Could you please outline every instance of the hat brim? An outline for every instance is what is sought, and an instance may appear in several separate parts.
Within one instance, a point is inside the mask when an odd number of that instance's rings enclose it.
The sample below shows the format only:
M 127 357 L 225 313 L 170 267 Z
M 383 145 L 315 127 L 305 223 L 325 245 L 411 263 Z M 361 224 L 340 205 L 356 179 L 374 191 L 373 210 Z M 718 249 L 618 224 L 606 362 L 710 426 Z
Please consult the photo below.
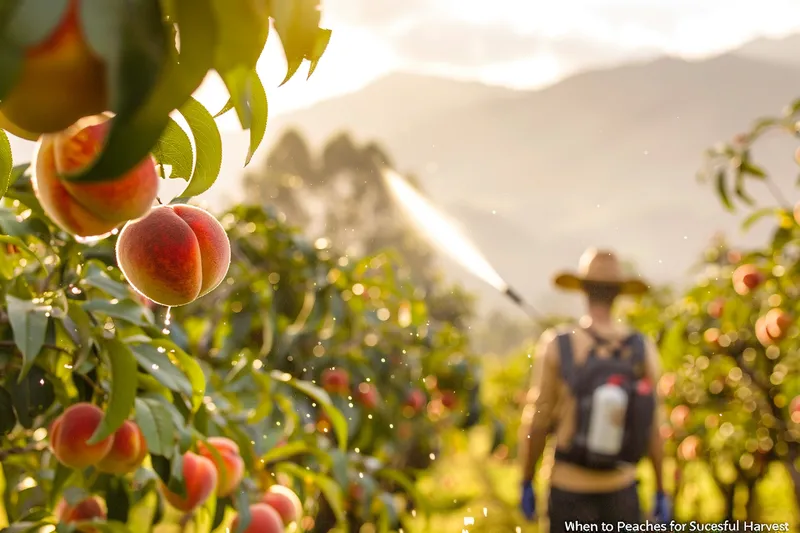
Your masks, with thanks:
M 556 286 L 565 290 L 576 291 L 584 291 L 584 283 L 588 283 L 613 286 L 619 287 L 620 295 L 640 295 L 648 292 L 649 288 L 647 284 L 640 280 L 635 278 L 618 281 L 606 281 L 590 280 L 569 272 L 564 272 L 555 276 L 554 283 Z

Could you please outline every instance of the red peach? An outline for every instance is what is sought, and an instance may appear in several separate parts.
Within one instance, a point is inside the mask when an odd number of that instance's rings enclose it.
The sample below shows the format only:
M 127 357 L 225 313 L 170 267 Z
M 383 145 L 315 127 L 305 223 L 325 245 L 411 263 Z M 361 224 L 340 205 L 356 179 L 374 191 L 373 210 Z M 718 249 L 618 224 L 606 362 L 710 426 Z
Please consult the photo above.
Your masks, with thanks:
M 764 322 L 768 335 L 774 340 L 780 340 L 785 337 L 792 322 L 791 316 L 780 308 L 773 308 L 765 315 Z
M 349 374 L 346 370 L 338 368 L 331 368 L 323 371 L 321 378 L 321 382 L 323 389 L 332 394 L 349 394 L 349 385 L 350 379 Z
M 412 389 L 409 393 L 406 399 L 405 404 L 408 408 L 409 406 L 415 414 L 421 411 L 425 406 L 427 402 L 427 399 L 425 395 L 421 390 L 417 389 Z
M 281 485 L 272 485 L 261 499 L 261 503 L 267 504 L 278 512 L 282 520 L 284 525 L 288 525 L 299 520 L 302 515 L 302 504 L 298 496 L 290 489 Z
M 755 265 L 750 264 L 746 264 L 738 267 L 734 272 L 732 278 L 734 289 L 739 295 L 745 295 L 760 285 L 764 280 L 763 274 L 759 271 Z
M 159 181 L 154 159 L 150 156 L 119 178 L 106 181 L 90 182 L 77 182 L 61 177 L 65 174 L 78 172 L 96 158 L 103 148 L 110 126 L 108 117 L 99 115 L 81 119 L 68 129 L 60 133 L 43 135 L 37 144 L 33 155 L 34 167 L 32 175 L 32 187 L 46 214 L 63 230 L 81 239 L 98 239 L 106 236 L 127 221 L 143 216 L 150 210 L 158 194 Z
M 278 512 L 269 505 L 262 503 L 258 503 L 250 506 L 249 511 L 250 517 L 250 521 L 243 533 L 284 533 L 284 525 Z M 238 514 L 231 524 L 231 531 L 237 531 L 239 524 L 239 517 Z
M 378 392 L 373 384 L 366 382 L 359 383 L 356 393 L 356 400 L 363 405 L 366 409 L 371 410 L 376 408 L 378 404 Z
M 52 133 L 64 130 L 82 117 L 103 112 L 107 106 L 106 69 L 104 63 L 87 44 L 80 18 L 77 0 L 70 0 L 63 17 L 52 32 L 40 43 L 25 50 L 24 60 L 17 81 L 0 104 L 0 110 L 8 121 L 18 129 L 27 130 L 22 132 L 21 137 L 34 140 L 37 133 Z M 11 133 L 18 134 L 12 127 Z
M 684 405 L 678 405 L 671 410 L 670 417 L 670 421 L 674 427 L 679 428 L 683 428 L 688 420 L 690 415 L 690 410 L 688 406 Z
M 74 523 L 88 521 L 95 519 L 105 520 L 107 516 L 104 502 L 99 498 L 95 496 L 91 496 L 79 502 L 71 507 L 65 499 L 61 499 L 54 509 L 54 516 L 62 523 Z M 76 530 L 82 533 L 99 533 L 98 528 L 86 527 Z
M 212 494 L 217 486 L 218 476 L 214 462 L 204 457 L 189 451 L 183 455 L 183 475 L 186 491 L 184 497 L 172 492 L 161 482 L 160 489 L 165 498 L 174 508 L 187 513 L 204 503 Z
M 222 497 L 226 497 L 232 494 L 240 484 L 244 475 L 245 465 L 240 453 L 239 446 L 231 439 L 224 437 L 211 437 L 207 439 L 208 444 L 216 450 L 223 464 L 219 464 L 213 453 L 209 450 L 203 442 L 198 443 L 198 452 L 204 457 L 214 462 L 218 475 L 217 496 Z
M 71 468 L 82 469 L 98 463 L 111 449 L 113 445 L 113 436 L 108 437 L 94 444 L 88 444 L 88 442 L 99 426 L 104 418 L 104 412 L 98 407 L 88 403 L 78 403 L 69 407 L 52 423 L 50 431 L 50 447 L 52 452 L 61 463 Z
M 151 300 L 165 306 L 178 306 L 187 304 L 208 293 L 218 286 L 227 275 L 231 256 L 230 242 L 221 224 L 207 212 L 199 208 L 186 205 L 171 205 L 154 208 L 145 218 L 128 222 L 120 233 L 116 248 L 118 265 L 133 288 Z
M 455 392 L 449 390 L 441 391 L 441 401 L 443 406 L 448 409 L 452 410 L 456 406 L 458 402 L 458 398 Z
M 111 449 L 107 455 L 103 457 L 97 465 L 97 469 L 102 472 L 120 475 L 129 473 L 134 471 L 141 465 L 148 453 L 148 447 L 144 436 L 138 425 L 128 420 L 115 432 Z

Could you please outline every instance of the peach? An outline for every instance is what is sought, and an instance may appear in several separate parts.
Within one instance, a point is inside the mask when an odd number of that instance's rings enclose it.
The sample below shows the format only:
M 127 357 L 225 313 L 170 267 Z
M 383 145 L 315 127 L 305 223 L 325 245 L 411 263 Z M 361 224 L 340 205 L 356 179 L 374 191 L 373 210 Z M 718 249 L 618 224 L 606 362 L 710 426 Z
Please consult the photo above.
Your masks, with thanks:
M 763 345 L 761 346 L 767 347 L 773 344 L 774 340 L 769 334 L 765 317 L 759 317 L 756 321 L 754 329 L 757 340 Z
M 660 397 L 666 398 L 672 395 L 675 389 L 677 378 L 674 373 L 669 372 L 662 375 L 657 385 L 657 390 Z
M 702 444 L 702 442 L 698 436 L 694 435 L 689 435 L 678 445 L 678 454 L 683 460 L 690 461 L 696 459 L 699 455 Z
M 220 497 L 226 497 L 232 494 L 242 481 L 245 467 L 244 462 L 240 455 L 240 450 L 237 444 L 230 439 L 223 437 L 212 437 L 207 439 L 208 444 L 214 448 L 219 456 L 222 463 L 221 465 L 214 455 L 202 442 L 198 443 L 198 452 L 204 457 L 214 462 L 218 474 L 217 495 Z
M 87 182 L 70 181 L 63 175 L 77 172 L 86 167 L 101 151 L 110 126 L 109 117 L 98 115 L 81 119 L 62 133 L 43 135 L 35 147 L 33 158 L 32 187 L 46 214 L 62 229 L 82 239 L 99 239 L 109 235 L 112 231 L 128 221 L 145 215 L 152 206 L 158 194 L 159 180 L 154 159 L 150 156 L 122 176 L 107 181 Z
M 674 427 L 679 428 L 685 427 L 690 415 L 690 410 L 688 406 L 684 405 L 678 405 L 671 410 L 670 417 L 670 421 Z
M 86 403 L 78 403 L 69 407 L 51 424 L 50 437 L 50 448 L 59 462 L 71 468 L 82 469 L 98 463 L 112 449 L 114 438 L 110 436 L 94 444 L 87 444 L 103 419 L 104 413 L 100 408 L 92 404 Z
M 74 523 L 96 519 L 105 520 L 107 516 L 104 502 L 99 497 L 91 496 L 79 502 L 71 507 L 65 499 L 61 499 L 54 511 L 54 516 L 62 523 Z M 87 527 L 82 529 L 77 529 L 82 533 L 93 533 L 99 531 L 99 529 Z
M 284 533 L 284 525 L 278 512 L 269 505 L 262 503 L 257 503 L 250 506 L 249 510 L 250 518 L 249 523 L 242 533 Z M 237 531 L 239 524 L 239 516 L 237 515 L 232 522 L 231 527 L 231 531 Z
M 773 308 L 764 316 L 764 322 L 768 335 L 774 340 L 779 340 L 783 339 L 792 323 L 792 318 L 788 313 L 779 308 Z
M 358 385 L 356 393 L 356 400 L 360 403 L 367 409 L 375 409 L 378 404 L 378 394 L 375 386 L 367 382 L 363 382 Z
M 705 342 L 713 348 L 719 348 L 720 346 L 719 342 L 721 334 L 720 330 L 717 328 L 710 328 L 705 331 L 703 335 Z
M 343 369 L 331 368 L 323 371 L 321 378 L 322 387 L 328 392 L 334 394 L 347 394 L 349 391 L 349 384 L 350 380 L 349 373 Z
M 410 409 L 413 414 L 419 413 L 425 406 L 427 402 L 427 399 L 425 395 L 421 390 L 417 389 L 412 389 L 408 394 L 406 399 L 404 405 Z
M 441 391 L 441 402 L 444 407 L 452 410 L 456 406 L 458 402 L 458 398 L 455 392 L 450 390 Z
M 40 134 L 28 131 L 21 128 L 12 122 L 0 111 L 0 128 L 13 135 L 22 139 L 33 141 L 38 140 Z
M 120 475 L 135 471 L 141 465 L 148 453 L 147 443 L 141 430 L 138 425 L 131 421 L 125 421 L 121 427 L 115 432 L 112 446 L 108 454 L 98 462 L 97 469 L 102 472 Z
M 283 522 L 286 526 L 294 522 L 299 521 L 302 516 L 302 504 L 298 496 L 290 489 L 282 485 L 272 485 L 261 499 L 261 503 L 267 504 L 278 512 Z
M 33 133 L 54 133 L 65 129 L 82 117 L 103 112 L 107 107 L 106 69 L 104 63 L 91 49 L 85 39 L 79 16 L 79 0 L 70 0 L 65 14 L 53 31 L 44 41 L 26 50 L 22 69 L 13 87 L 0 104 L 0 110 L 10 122 L 20 129 Z
M 707 311 L 710 317 L 717 319 L 721 318 L 724 310 L 724 300 L 718 299 L 708 304 Z
M 218 478 L 217 472 L 214 462 L 202 456 L 189 451 L 183 455 L 183 475 L 185 486 L 185 495 L 181 496 L 171 491 L 161 482 L 161 491 L 167 501 L 176 509 L 187 513 L 204 503 L 216 489 Z
M 165 306 L 178 306 L 187 304 L 215 289 L 223 280 L 229 268 L 231 255 L 230 242 L 221 224 L 207 212 L 199 208 L 186 205 L 170 205 L 153 208 L 145 218 L 128 222 L 121 231 L 117 243 L 116 250 L 118 265 L 133 288 L 152 301 Z
M 738 267 L 733 273 L 732 279 L 735 291 L 741 295 L 745 295 L 760 285 L 764 280 L 763 274 L 759 271 L 755 265 L 750 264 L 746 264 Z

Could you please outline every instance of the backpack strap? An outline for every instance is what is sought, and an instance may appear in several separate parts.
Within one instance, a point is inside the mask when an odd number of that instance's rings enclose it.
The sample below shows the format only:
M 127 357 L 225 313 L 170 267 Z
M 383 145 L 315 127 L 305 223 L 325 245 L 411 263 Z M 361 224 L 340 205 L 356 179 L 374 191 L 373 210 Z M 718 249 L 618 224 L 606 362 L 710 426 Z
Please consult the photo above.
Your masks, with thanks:
M 643 375 L 646 353 L 646 348 L 644 336 L 639 332 L 635 332 L 625 340 L 625 344 L 629 346 L 631 350 L 631 361 L 638 374 Z
M 563 380 L 574 390 L 575 373 L 574 372 L 574 358 L 570 333 L 562 333 L 557 336 L 560 364 L 560 373 Z

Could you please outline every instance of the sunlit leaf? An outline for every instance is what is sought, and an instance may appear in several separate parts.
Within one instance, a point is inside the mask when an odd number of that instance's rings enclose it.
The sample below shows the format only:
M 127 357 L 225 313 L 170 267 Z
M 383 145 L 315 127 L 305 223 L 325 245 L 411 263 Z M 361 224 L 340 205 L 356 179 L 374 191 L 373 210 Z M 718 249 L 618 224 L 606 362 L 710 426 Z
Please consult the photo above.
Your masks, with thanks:
M 20 381 L 25 377 L 39 354 L 44 344 L 49 319 L 47 315 L 49 311 L 48 307 L 32 301 L 19 299 L 9 294 L 5 297 L 10 323 L 14 336 L 14 340 L 23 358 L 22 370 L 19 376 Z
M 90 444 L 98 442 L 113 434 L 128 418 L 134 409 L 137 387 L 137 365 L 135 357 L 127 345 L 116 339 L 104 339 L 103 344 L 110 366 L 110 391 L 108 404 L 105 410 L 104 418 L 88 442 Z
M 188 186 L 178 197 L 185 198 L 199 195 L 209 189 L 214 183 L 220 171 L 222 160 L 222 144 L 220 134 L 212 115 L 195 99 L 189 98 L 179 111 L 186 121 L 193 136 L 196 148 L 194 168 Z

